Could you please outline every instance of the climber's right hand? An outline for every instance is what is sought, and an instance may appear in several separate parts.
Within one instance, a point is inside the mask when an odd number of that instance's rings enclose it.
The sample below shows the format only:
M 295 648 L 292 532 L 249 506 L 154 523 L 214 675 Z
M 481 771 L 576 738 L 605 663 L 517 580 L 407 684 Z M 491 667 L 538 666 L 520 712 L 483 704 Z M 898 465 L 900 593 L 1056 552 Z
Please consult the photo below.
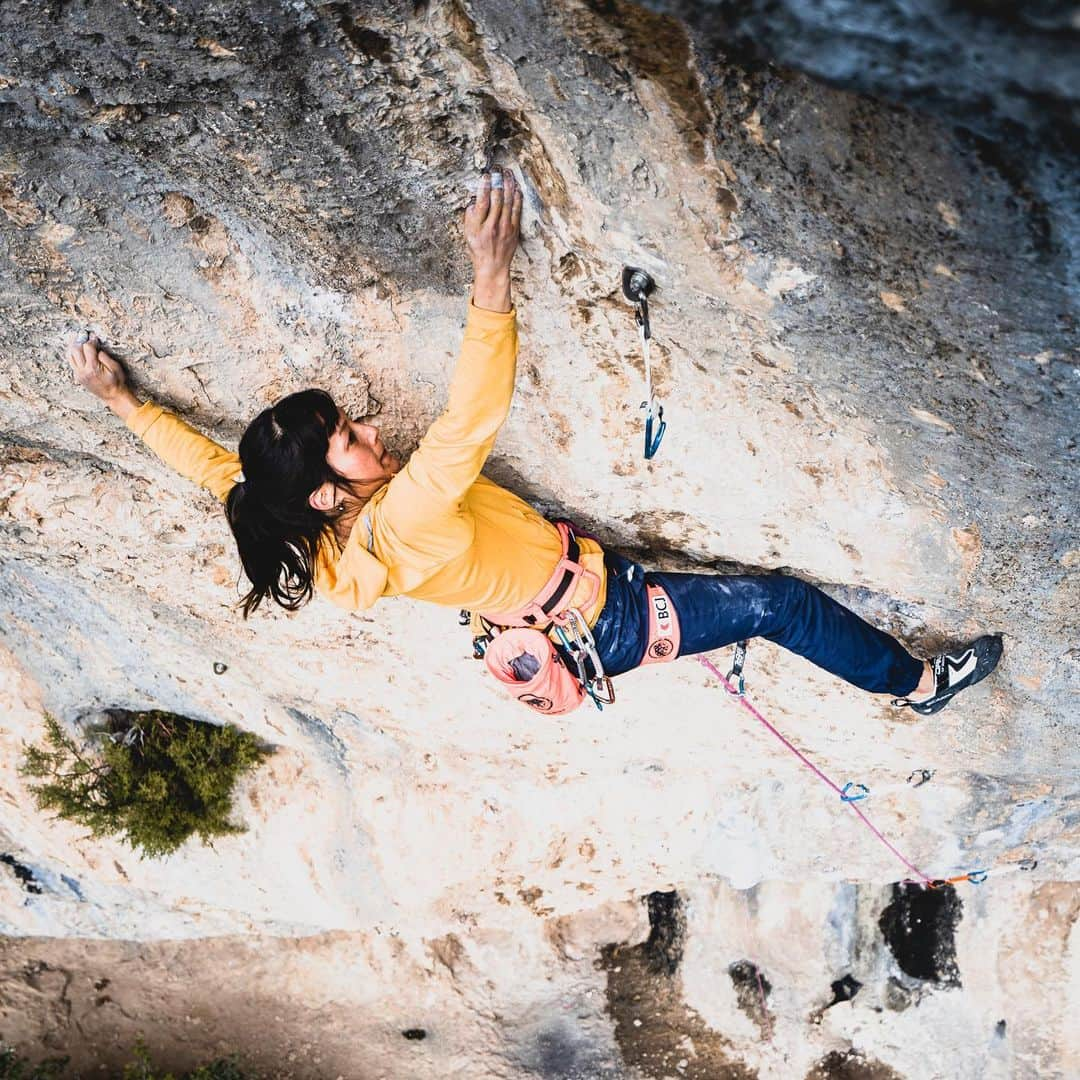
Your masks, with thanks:
M 507 169 L 482 176 L 475 201 L 465 211 L 464 231 L 476 276 L 491 276 L 508 272 L 519 238 L 522 194 L 511 171 Z
M 121 363 L 100 348 L 100 342 L 96 335 L 91 335 L 87 341 L 80 341 L 77 336 L 70 341 L 67 358 L 77 383 L 85 388 L 101 400 L 115 412 L 123 417 L 133 408 L 137 408 L 141 403 L 129 388 L 125 371 Z

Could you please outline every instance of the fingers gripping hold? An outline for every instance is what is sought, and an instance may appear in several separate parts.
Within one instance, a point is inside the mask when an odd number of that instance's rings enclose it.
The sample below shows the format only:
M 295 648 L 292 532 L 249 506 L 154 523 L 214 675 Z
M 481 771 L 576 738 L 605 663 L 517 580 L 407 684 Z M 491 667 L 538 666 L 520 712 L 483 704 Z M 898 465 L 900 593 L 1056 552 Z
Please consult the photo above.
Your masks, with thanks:
M 467 212 L 476 224 L 482 224 L 486 218 L 490 205 L 490 174 L 484 173 L 478 183 L 475 200 Z
M 83 333 L 73 338 L 68 347 L 67 360 L 77 383 L 106 402 L 118 400 L 126 388 L 126 374 L 122 364 L 100 348 L 100 341 L 96 336 Z
M 512 234 L 516 235 L 519 230 L 523 200 L 522 191 L 518 189 L 513 192 L 510 215 L 510 222 Z
M 497 170 L 482 175 L 478 185 L 475 199 L 466 212 L 477 228 L 485 226 L 497 228 L 505 221 L 508 225 L 515 203 L 520 202 L 520 191 L 512 172 L 508 170 Z
M 522 199 L 519 185 L 509 169 L 483 175 L 481 180 L 476 201 L 466 212 L 464 223 L 465 239 L 473 260 L 474 272 L 487 278 L 506 274 L 518 242 Z

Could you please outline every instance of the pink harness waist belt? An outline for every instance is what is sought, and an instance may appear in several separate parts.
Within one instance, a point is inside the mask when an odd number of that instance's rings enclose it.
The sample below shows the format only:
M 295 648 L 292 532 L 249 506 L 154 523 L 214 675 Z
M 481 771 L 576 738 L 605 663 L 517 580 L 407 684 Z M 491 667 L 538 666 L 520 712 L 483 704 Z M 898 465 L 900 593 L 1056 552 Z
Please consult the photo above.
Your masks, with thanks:
M 587 611 L 595 602 L 599 594 L 601 583 L 600 577 L 580 564 L 580 549 L 572 529 L 567 522 L 555 522 L 562 541 L 562 555 L 549 580 L 533 599 L 517 611 L 495 614 L 481 613 L 483 618 L 493 625 L 505 627 L 532 627 L 549 624 L 564 625 L 579 583 L 584 580 L 590 587 L 590 593 L 580 608 Z

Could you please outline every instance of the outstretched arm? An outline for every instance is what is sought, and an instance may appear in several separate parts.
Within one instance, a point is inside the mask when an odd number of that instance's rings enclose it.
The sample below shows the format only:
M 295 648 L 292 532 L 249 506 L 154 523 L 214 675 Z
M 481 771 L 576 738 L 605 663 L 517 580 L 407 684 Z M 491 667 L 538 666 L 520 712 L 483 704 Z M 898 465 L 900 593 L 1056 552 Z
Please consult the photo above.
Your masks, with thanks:
M 475 203 L 465 212 L 464 230 L 474 269 L 474 288 L 469 307 L 462 350 L 451 383 L 447 408 L 431 427 L 400 474 L 391 483 L 385 510 L 398 520 L 427 518 L 454 510 L 478 476 L 509 410 L 514 384 L 517 347 L 516 320 L 510 296 L 510 264 L 518 243 L 522 197 L 511 173 L 495 174 L 506 186 L 492 186 L 492 178 L 485 175 Z
M 223 500 L 240 476 L 241 470 L 238 456 L 193 429 L 178 418 L 152 402 L 144 402 L 130 390 L 122 364 L 101 349 L 99 340 L 93 335 L 87 342 L 73 341 L 69 347 L 68 360 L 78 382 L 101 400 L 169 466 Z

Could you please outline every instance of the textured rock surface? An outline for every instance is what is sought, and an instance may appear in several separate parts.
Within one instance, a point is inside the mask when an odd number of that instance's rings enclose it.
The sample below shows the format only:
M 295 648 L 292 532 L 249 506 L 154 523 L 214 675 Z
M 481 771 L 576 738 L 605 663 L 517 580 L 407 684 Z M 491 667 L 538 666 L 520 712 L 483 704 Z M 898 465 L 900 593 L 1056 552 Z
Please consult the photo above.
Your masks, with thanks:
M 6 945 L 0 1035 L 34 1048 L 47 1028 L 57 1044 L 87 1056 L 113 1027 L 122 1039 L 139 1025 L 186 1061 L 206 1056 L 194 1028 L 151 1031 L 139 1004 L 86 989 L 104 977 L 184 988 L 220 1041 L 266 1057 L 294 1050 L 298 1075 L 483 1076 L 925 1075 L 927 1032 L 936 1032 L 943 1076 L 1068 1076 L 1080 1063 L 1067 1018 L 1080 999 L 1077 905 L 1077 408 L 1080 392 L 1064 233 L 1012 171 L 935 122 L 774 69 L 745 70 L 701 47 L 673 17 L 622 4 L 448 2 L 425 5 L 80 3 L 0 7 L 0 290 L 2 792 L 0 889 Z M 1007 634 L 1001 675 L 932 722 L 914 723 L 766 644 L 752 647 L 750 676 L 757 700 L 832 775 L 869 784 L 874 818 L 929 873 L 998 867 L 979 892 L 967 886 L 941 980 L 905 973 L 885 942 L 898 864 L 690 662 L 625 676 L 616 709 L 543 724 L 502 699 L 472 661 L 455 613 L 395 600 L 349 618 L 322 605 L 241 622 L 234 607 L 238 566 L 219 507 L 169 472 L 70 381 L 59 354 L 70 328 L 90 325 L 129 366 L 138 387 L 228 443 L 263 404 L 304 385 L 323 385 L 356 412 L 379 409 L 386 438 L 407 451 L 440 408 L 461 331 L 467 277 L 456 223 L 479 167 L 513 165 L 530 192 L 515 288 L 523 333 L 518 398 L 489 470 L 546 509 L 559 508 L 617 545 L 667 567 L 782 567 L 818 582 L 924 651 L 987 627 Z M 73 725 L 103 706 L 159 707 L 249 728 L 279 748 L 240 798 L 247 834 L 151 864 L 36 814 L 16 770 L 22 740 L 39 738 L 45 710 Z M 624 262 L 654 273 L 657 384 L 672 427 L 655 462 L 639 460 L 641 371 L 631 313 L 617 291 Z M 274 1044 L 235 1000 L 219 1008 L 222 964 L 266 999 L 295 994 Z M 665 927 L 651 934 L 642 895 L 674 891 Z M 289 1035 L 312 1025 L 338 1057 L 319 1063 Z

